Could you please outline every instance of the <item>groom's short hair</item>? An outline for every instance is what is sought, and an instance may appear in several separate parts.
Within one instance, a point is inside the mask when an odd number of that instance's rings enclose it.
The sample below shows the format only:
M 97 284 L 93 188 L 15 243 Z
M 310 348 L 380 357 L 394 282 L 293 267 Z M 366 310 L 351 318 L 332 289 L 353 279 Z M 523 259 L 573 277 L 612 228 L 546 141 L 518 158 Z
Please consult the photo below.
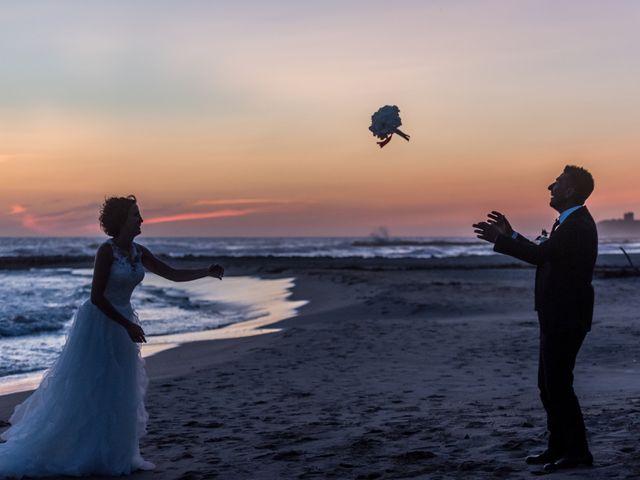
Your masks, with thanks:
M 563 173 L 565 173 L 571 179 L 571 183 L 575 191 L 574 196 L 575 200 L 582 204 L 584 203 L 593 191 L 594 187 L 594 181 L 591 173 L 582 167 L 571 165 L 566 165 Z

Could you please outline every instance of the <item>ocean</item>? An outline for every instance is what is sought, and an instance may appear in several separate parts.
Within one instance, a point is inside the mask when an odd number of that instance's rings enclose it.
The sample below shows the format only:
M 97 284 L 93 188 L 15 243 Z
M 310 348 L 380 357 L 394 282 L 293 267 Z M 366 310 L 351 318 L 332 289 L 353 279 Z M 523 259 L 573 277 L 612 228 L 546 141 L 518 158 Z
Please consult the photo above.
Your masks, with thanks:
M 401 238 L 401 244 L 390 242 L 397 241 L 384 239 L 380 241 L 370 237 L 364 238 L 329 237 L 317 238 L 211 238 L 191 237 L 149 238 L 139 237 L 138 241 L 149 248 L 153 253 L 178 258 L 188 255 L 212 257 L 221 256 L 295 256 L 312 257 L 316 256 L 345 257 L 351 256 L 368 257 L 380 256 L 391 257 L 413 257 L 424 258 L 466 255 L 484 255 L 492 253 L 486 243 L 470 238 L 453 237 L 443 238 Z M 93 255 L 104 238 L 78 237 L 59 238 L 35 237 L 24 238 L 0 238 L 0 257 L 44 257 L 56 255 L 72 259 Z M 362 245 L 361 242 L 372 242 L 371 245 Z
M 288 237 L 251 238 L 149 237 L 140 236 L 137 241 L 146 246 L 154 253 L 175 258 L 190 256 L 214 257 L 223 256 L 261 256 L 338 257 L 437 258 L 483 255 L 494 255 L 490 244 L 472 237 L 404 237 L 400 238 L 370 237 Z M 79 258 L 92 257 L 104 238 L 82 237 L 0 237 L 0 265 L 3 258 L 12 260 L 41 258 L 55 256 L 72 261 Z M 628 253 L 640 253 L 640 239 L 613 239 L 600 241 L 600 253 L 620 253 L 619 247 L 623 246 Z

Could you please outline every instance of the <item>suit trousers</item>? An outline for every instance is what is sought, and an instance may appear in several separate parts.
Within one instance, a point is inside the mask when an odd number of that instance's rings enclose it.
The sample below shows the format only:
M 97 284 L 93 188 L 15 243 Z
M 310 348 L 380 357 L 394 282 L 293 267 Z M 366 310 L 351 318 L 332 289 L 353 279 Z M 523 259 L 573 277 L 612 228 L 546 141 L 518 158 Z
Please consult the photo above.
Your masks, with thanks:
M 556 454 L 571 456 L 582 456 L 589 452 L 581 409 L 573 388 L 573 372 L 577 355 L 587 333 L 586 329 L 579 327 L 548 332 L 541 330 L 538 378 L 538 385 L 542 402 L 547 414 L 547 426 L 549 433 L 548 450 Z

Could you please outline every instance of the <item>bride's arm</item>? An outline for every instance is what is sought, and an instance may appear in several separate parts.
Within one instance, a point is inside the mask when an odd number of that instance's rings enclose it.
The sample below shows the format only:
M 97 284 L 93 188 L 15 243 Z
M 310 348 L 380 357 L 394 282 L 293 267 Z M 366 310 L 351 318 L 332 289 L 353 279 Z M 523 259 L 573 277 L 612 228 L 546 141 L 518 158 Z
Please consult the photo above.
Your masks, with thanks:
M 113 257 L 113 253 L 109 245 L 103 243 L 97 251 L 94 268 L 91 293 L 91 302 L 107 316 L 112 320 L 124 327 L 133 341 L 138 343 L 142 342 L 146 342 L 143 329 L 138 325 L 132 322 L 120 313 L 109 301 L 104 295 L 111 268 Z
M 224 268 L 216 264 L 211 265 L 207 268 L 191 269 L 177 269 L 170 266 L 153 255 L 146 247 L 136 244 L 142 250 L 142 263 L 147 270 L 166 279 L 176 282 L 182 282 L 194 280 L 210 276 L 221 280 L 224 273 Z

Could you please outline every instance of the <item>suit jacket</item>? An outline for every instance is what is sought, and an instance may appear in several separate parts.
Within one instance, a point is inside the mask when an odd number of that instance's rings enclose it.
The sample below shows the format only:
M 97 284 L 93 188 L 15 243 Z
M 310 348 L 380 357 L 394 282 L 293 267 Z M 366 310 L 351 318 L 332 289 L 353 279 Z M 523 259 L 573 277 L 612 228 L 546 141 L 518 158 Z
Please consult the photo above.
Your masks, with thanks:
M 538 245 L 519 235 L 516 239 L 501 234 L 495 243 L 494 251 L 509 255 L 537 266 L 535 288 L 535 308 L 538 312 L 543 332 L 580 328 L 588 331 L 592 324 L 594 297 L 592 282 L 593 272 L 597 256 L 598 242 L 596 224 L 585 206 L 571 213 L 562 224 L 558 226 L 549 239 Z

